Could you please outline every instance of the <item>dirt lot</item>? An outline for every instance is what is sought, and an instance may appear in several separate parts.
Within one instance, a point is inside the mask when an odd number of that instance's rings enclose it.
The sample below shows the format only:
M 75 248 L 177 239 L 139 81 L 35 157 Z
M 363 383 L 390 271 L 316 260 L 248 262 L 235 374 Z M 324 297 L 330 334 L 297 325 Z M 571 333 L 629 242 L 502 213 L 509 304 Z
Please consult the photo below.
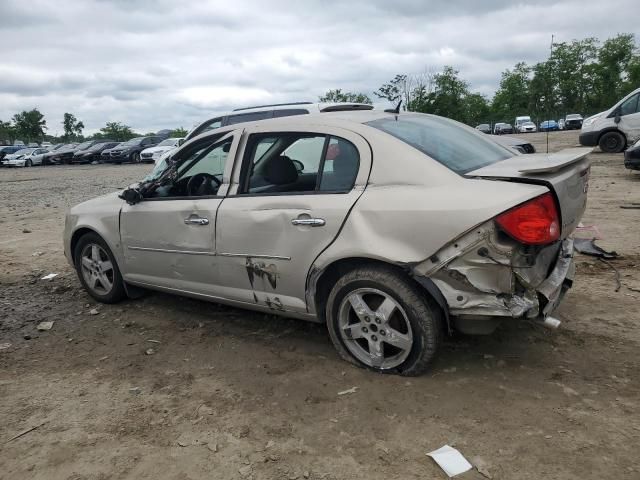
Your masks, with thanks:
M 425 453 L 447 444 L 455 446 L 479 468 L 458 477 L 466 479 L 640 479 L 640 384 L 640 272 L 640 211 L 619 209 L 621 204 L 640 201 L 640 176 L 624 170 L 621 155 L 593 154 L 589 207 L 583 223 L 596 225 L 604 238 L 598 243 L 623 255 L 611 263 L 619 271 L 622 287 L 616 292 L 615 272 L 608 265 L 588 257 L 579 257 L 577 282 L 559 312 L 563 327 L 554 333 L 526 323 L 506 324 L 490 337 L 455 337 L 448 340 L 440 358 L 427 375 L 411 379 L 369 373 L 338 360 L 324 327 L 156 293 L 115 306 L 96 305 L 81 289 L 62 252 L 61 238 L 66 207 L 138 180 L 150 166 L 79 166 L 0 170 L 0 479 L 104 479 L 108 478 L 225 479 L 412 479 L 447 478 Z M 552 150 L 577 144 L 577 133 L 559 132 L 550 135 Z M 35 326 L 44 319 L 56 322 L 50 331 L 38 332 Z M 50 271 L 61 274 L 51 282 L 38 279 Z M 542 149 L 544 134 L 527 135 Z M 338 392 L 356 386 L 356 393 L 339 396 Z M 32 427 L 39 427 L 11 441 L 12 437 Z

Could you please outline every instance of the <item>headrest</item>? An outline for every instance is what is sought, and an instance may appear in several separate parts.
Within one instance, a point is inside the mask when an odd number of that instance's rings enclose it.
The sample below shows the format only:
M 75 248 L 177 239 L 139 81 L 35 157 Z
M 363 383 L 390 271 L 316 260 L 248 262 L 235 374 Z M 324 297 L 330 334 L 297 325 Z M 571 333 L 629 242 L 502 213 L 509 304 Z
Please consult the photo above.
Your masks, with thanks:
M 277 156 L 270 159 L 265 167 L 265 178 L 270 184 L 281 185 L 293 183 L 298 179 L 298 173 L 294 163 L 288 156 Z

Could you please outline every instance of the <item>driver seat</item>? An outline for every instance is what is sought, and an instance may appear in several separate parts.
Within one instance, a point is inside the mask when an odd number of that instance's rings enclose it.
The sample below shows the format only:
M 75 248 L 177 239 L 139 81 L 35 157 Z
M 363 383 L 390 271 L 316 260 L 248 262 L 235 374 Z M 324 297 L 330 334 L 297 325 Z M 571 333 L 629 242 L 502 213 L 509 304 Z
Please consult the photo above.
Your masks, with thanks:
M 270 158 L 264 166 L 264 179 L 270 186 L 260 191 L 265 192 L 284 192 L 289 191 L 298 179 L 299 175 L 295 165 L 291 159 L 285 155 L 281 155 Z

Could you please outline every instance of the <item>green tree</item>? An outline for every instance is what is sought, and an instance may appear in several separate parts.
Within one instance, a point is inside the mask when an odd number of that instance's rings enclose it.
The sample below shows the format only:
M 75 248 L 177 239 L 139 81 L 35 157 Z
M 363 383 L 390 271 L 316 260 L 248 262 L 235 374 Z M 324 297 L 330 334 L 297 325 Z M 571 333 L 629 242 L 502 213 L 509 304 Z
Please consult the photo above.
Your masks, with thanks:
M 604 110 L 612 105 L 625 95 L 640 85 L 640 57 L 637 51 L 633 34 L 620 34 L 615 37 L 607 39 L 597 51 L 597 63 L 594 70 L 595 82 L 594 94 L 591 99 L 595 111 Z
M 372 100 L 366 94 L 360 93 L 348 92 L 344 92 L 340 89 L 336 89 L 334 90 L 330 90 L 322 96 L 318 98 L 320 102 L 333 103 L 349 102 L 350 103 L 358 103 L 373 104 Z
M 502 73 L 500 84 L 493 98 L 491 109 L 493 114 L 494 120 L 501 121 L 512 122 L 516 116 L 526 114 L 530 106 L 529 94 L 530 88 L 530 75 L 531 69 L 524 61 L 516 64 L 512 70 L 507 70 Z
M 78 120 L 73 114 L 69 113 L 64 113 L 62 122 L 64 131 L 63 140 L 68 142 L 82 136 L 82 132 L 84 128 L 83 122 Z
M 491 123 L 491 109 L 488 101 L 486 97 L 477 93 L 471 93 L 466 96 L 464 101 L 465 113 L 462 120 L 469 125 L 475 126 L 481 123 Z
M 94 135 L 94 138 L 100 138 L 111 139 L 115 141 L 125 141 L 130 139 L 136 137 L 136 133 L 132 131 L 130 127 L 119 122 L 107 122 L 105 126 L 100 129 L 100 134 Z
M 182 127 L 180 127 L 175 129 L 171 132 L 170 136 L 174 138 L 184 138 L 188 133 L 188 131 Z
M 430 113 L 446 117 L 460 121 L 465 121 L 466 113 L 466 99 L 469 94 L 468 83 L 459 77 L 459 71 L 455 70 L 452 66 L 445 66 L 442 72 L 435 75 L 434 83 L 435 87 L 432 96 L 433 100 L 430 103 Z
M 13 116 L 13 124 L 15 128 L 16 135 L 22 137 L 22 140 L 28 143 L 35 140 L 41 140 L 44 136 L 44 130 L 47 129 L 45 117 L 36 107 L 31 110 L 22 112 Z
M 15 139 L 16 135 L 15 129 L 13 125 L 9 122 L 0 121 L 0 145 L 5 144 L 12 144 Z
M 555 84 L 555 88 L 557 95 L 555 110 L 559 109 L 567 113 L 585 112 L 587 92 L 594 87 L 594 62 L 597 56 L 598 48 L 598 41 L 594 38 L 586 38 L 586 39 L 554 44 L 552 53 L 548 61 Z
M 392 103 L 396 103 L 401 99 L 403 99 L 405 104 L 409 103 L 407 98 L 403 98 L 403 94 L 406 94 L 407 87 L 408 76 L 404 74 L 398 74 L 390 81 L 382 85 L 374 94 L 379 98 L 385 99 Z

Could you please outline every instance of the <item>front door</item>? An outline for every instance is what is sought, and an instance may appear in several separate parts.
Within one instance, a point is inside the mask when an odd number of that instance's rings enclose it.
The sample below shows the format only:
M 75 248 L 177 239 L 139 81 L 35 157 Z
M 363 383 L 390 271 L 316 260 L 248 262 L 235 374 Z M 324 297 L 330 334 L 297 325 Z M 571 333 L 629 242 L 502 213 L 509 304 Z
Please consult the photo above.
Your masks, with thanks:
M 370 147 L 359 135 L 337 128 L 319 128 L 316 133 L 297 131 L 293 128 L 286 131 L 271 131 L 266 127 L 254 127 L 249 133 L 243 155 L 242 168 L 235 172 L 230 193 L 219 208 L 216 235 L 217 252 L 221 278 L 221 290 L 226 297 L 273 310 L 306 313 L 305 286 L 307 275 L 315 259 L 336 237 L 351 208 L 363 192 L 371 165 Z
M 619 111 L 620 117 L 620 122 L 617 127 L 623 132 L 624 132 L 627 138 L 628 144 L 634 144 L 640 137 L 640 93 L 632 96 L 620 105 Z
M 179 291 L 213 295 L 219 278 L 215 255 L 215 242 L 216 214 L 228 184 L 224 184 L 225 168 L 234 158 L 240 134 L 204 139 L 185 145 L 174 157 L 178 166 L 176 179 L 173 183 L 158 188 L 138 204 L 124 206 L 121 215 L 121 236 L 125 261 L 123 272 L 126 281 L 140 285 L 151 285 Z

